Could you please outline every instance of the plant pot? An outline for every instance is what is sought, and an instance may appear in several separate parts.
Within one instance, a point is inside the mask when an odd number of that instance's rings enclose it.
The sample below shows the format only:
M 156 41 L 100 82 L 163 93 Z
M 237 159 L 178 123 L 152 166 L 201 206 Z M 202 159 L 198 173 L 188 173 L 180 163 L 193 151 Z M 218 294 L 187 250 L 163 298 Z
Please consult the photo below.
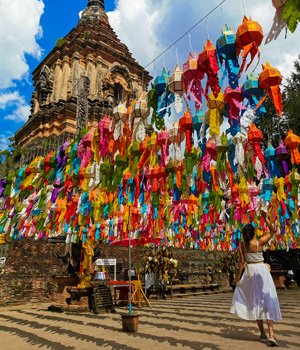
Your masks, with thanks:
M 121 314 L 122 320 L 122 327 L 124 332 L 137 332 L 138 330 L 138 326 L 139 314 L 138 314 L 134 313 L 136 314 Z

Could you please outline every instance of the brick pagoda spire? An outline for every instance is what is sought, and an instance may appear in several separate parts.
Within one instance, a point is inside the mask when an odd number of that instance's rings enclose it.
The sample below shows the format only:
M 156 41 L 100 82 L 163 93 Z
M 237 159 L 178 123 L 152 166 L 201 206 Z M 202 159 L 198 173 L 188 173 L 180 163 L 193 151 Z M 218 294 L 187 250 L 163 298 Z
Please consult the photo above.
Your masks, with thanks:
M 76 27 L 69 32 L 64 38 L 57 41 L 56 45 L 33 72 L 33 80 L 34 90 L 31 101 L 31 113 L 28 120 L 15 134 L 16 143 L 21 147 L 27 147 L 35 142 L 39 145 L 41 140 L 52 138 L 59 138 L 56 143 L 60 143 L 68 136 L 76 133 L 76 121 L 82 98 L 85 103 L 84 107 L 90 126 L 102 117 L 103 113 L 110 113 L 115 105 L 122 102 L 129 105 L 133 99 L 140 95 L 151 79 L 148 72 L 135 61 L 128 49 L 119 39 L 108 22 L 108 18 L 105 12 L 103 0 L 89 0 Z

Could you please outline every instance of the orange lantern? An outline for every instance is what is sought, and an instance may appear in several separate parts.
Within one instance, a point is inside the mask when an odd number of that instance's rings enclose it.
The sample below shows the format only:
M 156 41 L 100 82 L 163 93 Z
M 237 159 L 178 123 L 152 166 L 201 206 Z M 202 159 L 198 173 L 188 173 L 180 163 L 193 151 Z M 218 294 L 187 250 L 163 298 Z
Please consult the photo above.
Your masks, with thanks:
M 216 55 L 216 49 L 210 40 L 208 39 L 204 47 L 204 50 L 199 54 L 198 61 L 198 66 L 199 68 L 202 72 L 207 74 L 207 78 L 206 95 L 208 91 L 208 86 L 210 87 L 213 92 L 214 96 L 217 97 L 219 93 L 220 89 L 218 75 L 217 75 L 219 68 L 219 67 Z
M 154 167 L 155 168 L 150 169 L 149 177 L 152 179 L 153 179 L 152 185 L 154 186 L 152 187 L 154 192 L 158 192 L 159 188 L 160 188 L 159 184 L 159 180 L 164 178 L 166 174 L 165 169 L 165 167 L 161 167 L 156 163 Z M 161 183 L 161 187 L 163 187 L 163 183 Z
M 250 52 L 251 59 L 246 68 L 246 71 L 253 61 L 256 54 L 258 54 L 258 62 L 260 58 L 259 44 L 261 44 L 263 37 L 263 33 L 262 28 L 259 23 L 248 18 L 244 16 L 242 24 L 238 28 L 236 33 L 236 37 L 237 55 L 243 50 L 242 57 L 243 59 L 239 74 L 243 71 L 246 61 L 248 55 Z
M 261 130 L 260 130 L 252 123 L 249 128 L 248 135 L 248 141 L 252 146 L 255 155 L 252 160 L 254 165 L 255 163 L 257 155 L 262 164 L 265 164 L 265 159 L 261 148 L 260 143 L 263 139 L 263 134 Z
M 300 156 L 298 148 L 300 144 L 300 138 L 298 135 L 294 134 L 292 130 L 290 130 L 289 129 L 288 134 L 284 141 L 291 154 L 291 160 L 292 164 L 300 164 Z
M 192 130 L 193 126 L 191 114 L 189 112 L 187 108 L 183 116 L 180 118 L 179 123 L 180 130 L 185 133 L 186 141 L 186 147 L 189 153 L 191 152 L 192 148 Z
M 282 104 L 282 97 L 279 85 L 281 84 L 282 78 L 281 74 L 278 69 L 272 67 L 267 61 L 265 67 L 263 64 L 263 70 L 260 75 L 259 78 L 259 83 L 260 87 L 264 89 L 266 92 L 266 94 L 269 93 L 271 99 L 279 116 L 283 115 L 282 114 L 283 109 Z M 265 96 L 258 104 L 256 108 L 258 108 L 264 100 L 266 96 Z

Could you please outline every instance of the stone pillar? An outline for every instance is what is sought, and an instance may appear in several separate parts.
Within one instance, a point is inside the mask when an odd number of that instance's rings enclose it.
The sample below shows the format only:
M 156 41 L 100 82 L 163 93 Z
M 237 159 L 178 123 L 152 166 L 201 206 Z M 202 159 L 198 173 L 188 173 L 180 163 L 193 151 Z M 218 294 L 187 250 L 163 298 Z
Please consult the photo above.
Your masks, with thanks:
M 69 57 L 65 56 L 63 59 L 62 64 L 62 79 L 61 88 L 60 99 L 65 100 L 67 100 L 68 84 L 70 73 L 70 61 Z
M 104 76 L 103 60 L 102 59 L 99 55 L 96 59 L 96 70 L 95 74 L 96 78 L 95 85 L 95 90 L 96 98 L 100 99 L 100 101 L 103 97 L 102 92 L 102 80 Z
M 87 64 L 86 65 L 86 71 L 85 75 L 89 78 L 90 82 L 90 91 L 89 98 L 94 99 L 96 98 L 96 76 L 95 71 L 96 73 L 95 60 L 93 56 L 94 55 L 89 54 L 88 56 L 87 54 L 86 60 Z
M 60 96 L 61 86 L 62 72 L 61 65 L 62 67 L 62 62 L 59 58 L 55 63 L 54 76 L 53 91 L 52 95 L 52 99 L 55 103 L 56 102 L 59 100 Z
M 71 82 L 72 87 L 71 94 L 72 96 L 77 97 L 78 91 L 78 86 L 81 72 L 80 65 L 80 54 L 77 52 L 75 52 L 72 57 L 72 63 Z

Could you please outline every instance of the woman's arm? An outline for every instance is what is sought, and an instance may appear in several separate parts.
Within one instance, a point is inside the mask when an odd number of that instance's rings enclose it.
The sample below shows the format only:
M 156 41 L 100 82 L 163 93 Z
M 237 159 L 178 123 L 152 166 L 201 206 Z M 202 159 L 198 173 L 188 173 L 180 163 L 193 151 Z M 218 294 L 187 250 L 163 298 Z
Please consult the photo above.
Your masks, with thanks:
M 275 232 L 274 226 L 271 223 L 269 217 L 267 217 L 267 213 L 266 212 L 262 210 L 261 212 L 261 216 L 264 218 L 268 228 L 269 228 L 269 232 L 259 239 L 259 243 L 262 245 L 266 245 L 270 239 L 271 239 Z
M 245 267 L 245 260 L 243 250 L 241 244 L 241 242 L 238 247 L 239 258 L 238 267 L 238 271 L 237 276 L 239 280 L 241 277 L 242 272 Z

